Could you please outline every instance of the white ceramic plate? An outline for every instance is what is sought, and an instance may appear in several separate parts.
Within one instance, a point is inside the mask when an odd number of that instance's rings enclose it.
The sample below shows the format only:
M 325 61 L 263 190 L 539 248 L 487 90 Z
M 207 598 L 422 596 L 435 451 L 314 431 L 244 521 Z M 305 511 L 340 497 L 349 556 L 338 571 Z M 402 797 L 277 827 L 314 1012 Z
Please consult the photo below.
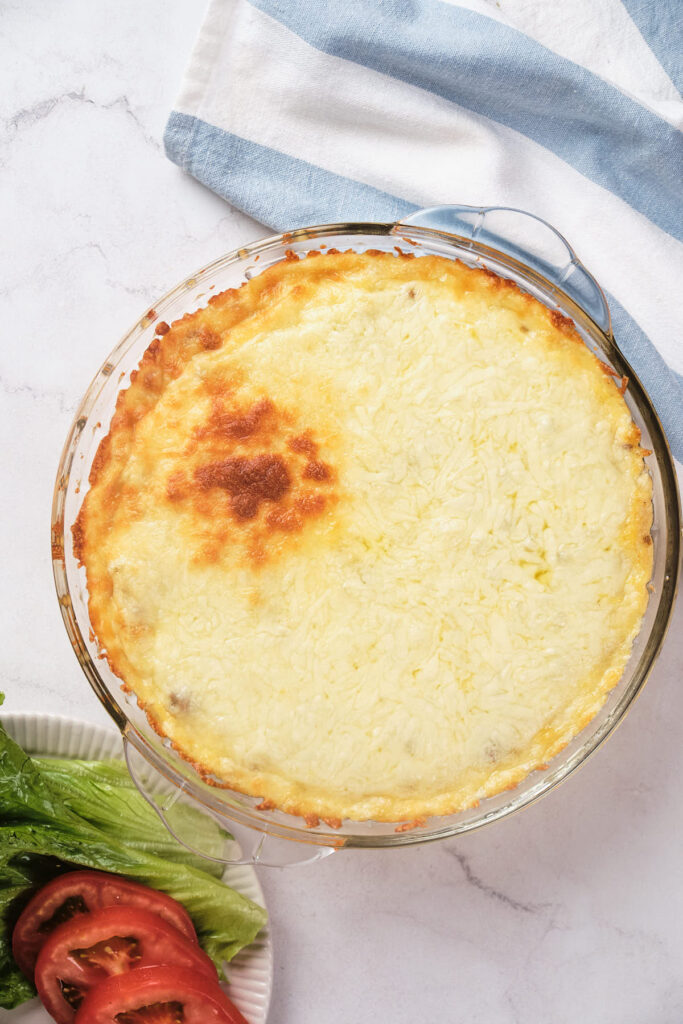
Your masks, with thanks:
M 7 731 L 28 753 L 88 759 L 122 758 L 121 736 L 112 730 L 62 717 L 43 715 L 3 715 L 2 722 Z M 272 981 L 272 950 L 269 930 L 267 925 L 252 945 L 240 952 L 227 967 L 229 983 L 225 990 L 251 1024 L 265 1024 L 270 1000 Z M 252 866 L 227 866 L 223 878 L 224 882 L 259 904 L 265 906 L 262 890 Z M 51 1019 L 36 999 L 10 1012 L 2 1011 L 0 1019 L 8 1024 L 51 1024 Z

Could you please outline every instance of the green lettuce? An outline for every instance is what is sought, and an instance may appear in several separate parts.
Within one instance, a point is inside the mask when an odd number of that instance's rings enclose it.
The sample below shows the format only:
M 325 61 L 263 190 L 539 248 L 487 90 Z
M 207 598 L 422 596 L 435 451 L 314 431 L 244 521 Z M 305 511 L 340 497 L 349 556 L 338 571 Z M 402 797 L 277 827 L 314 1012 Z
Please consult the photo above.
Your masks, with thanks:
M 20 911 L 39 886 L 61 872 L 78 867 L 114 872 L 169 894 L 185 906 L 194 923 L 202 947 L 219 967 L 252 941 L 266 922 L 266 911 L 214 877 L 221 869 L 190 853 L 173 840 L 152 808 L 141 798 L 121 762 L 92 762 L 30 758 L 0 725 L 0 1007 L 11 1009 L 35 995 L 35 989 L 17 968 L 11 953 L 11 931 Z M 197 847 L 218 853 L 227 837 L 209 817 L 181 803 L 174 808 L 179 828 L 190 829 Z

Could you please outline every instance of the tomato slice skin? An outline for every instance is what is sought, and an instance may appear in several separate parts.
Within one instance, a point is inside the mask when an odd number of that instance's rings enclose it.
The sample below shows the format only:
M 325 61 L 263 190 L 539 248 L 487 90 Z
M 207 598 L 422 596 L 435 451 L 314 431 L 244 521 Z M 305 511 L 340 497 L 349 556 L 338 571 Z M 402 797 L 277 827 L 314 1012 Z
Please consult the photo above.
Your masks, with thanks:
M 76 1015 L 75 1024 L 144 1024 L 152 1020 L 157 1024 L 174 1024 L 178 1018 L 174 1011 L 179 1004 L 182 1008 L 182 1024 L 248 1024 L 245 1018 L 224 993 L 217 983 L 192 970 L 162 966 L 146 968 L 139 968 L 127 974 L 108 978 L 88 993 Z
M 35 972 L 35 983 L 44 1006 L 58 1024 L 70 1024 L 74 1021 L 79 998 L 110 975 L 119 975 L 145 967 L 163 964 L 176 968 L 188 968 L 204 977 L 207 984 L 218 986 L 217 972 L 210 958 L 199 948 L 155 913 L 135 907 L 115 906 L 75 917 L 58 927 L 47 939 L 38 956 Z
M 73 871 L 57 877 L 40 889 L 25 907 L 14 928 L 12 939 L 13 956 L 21 971 L 32 981 L 38 954 L 48 936 L 59 924 L 80 913 L 93 912 L 109 906 L 126 905 L 142 908 L 156 913 L 186 936 L 190 941 L 197 943 L 196 933 L 188 912 L 178 902 L 165 894 L 115 875 L 94 871 Z

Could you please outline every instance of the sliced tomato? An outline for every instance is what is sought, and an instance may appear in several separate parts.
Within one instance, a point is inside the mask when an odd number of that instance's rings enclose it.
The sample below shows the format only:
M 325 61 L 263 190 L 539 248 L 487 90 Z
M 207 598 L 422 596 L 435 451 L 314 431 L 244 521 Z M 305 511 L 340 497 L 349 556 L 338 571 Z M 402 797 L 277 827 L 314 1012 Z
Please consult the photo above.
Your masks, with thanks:
M 77 1013 L 75 1024 L 181 1024 L 248 1024 L 243 1016 L 215 982 L 211 982 L 203 975 L 191 970 L 160 966 L 136 969 L 128 974 L 109 978 L 89 992 Z
M 110 906 L 125 905 L 142 908 L 156 913 L 192 941 L 197 942 L 196 933 L 187 911 L 176 901 L 165 894 L 115 875 L 93 871 L 75 871 L 59 876 L 39 890 L 24 909 L 14 928 L 12 942 L 14 959 L 23 973 L 32 980 L 38 954 L 47 937 L 56 927 L 77 915 L 95 911 Z
M 140 908 L 117 906 L 78 916 L 57 927 L 47 939 L 38 956 L 35 971 L 35 983 L 44 1006 L 59 1024 L 71 1024 L 86 992 L 109 976 L 120 975 L 142 967 L 161 965 L 188 968 L 204 976 L 208 984 L 217 985 L 217 972 L 211 960 L 202 950 L 156 914 Z

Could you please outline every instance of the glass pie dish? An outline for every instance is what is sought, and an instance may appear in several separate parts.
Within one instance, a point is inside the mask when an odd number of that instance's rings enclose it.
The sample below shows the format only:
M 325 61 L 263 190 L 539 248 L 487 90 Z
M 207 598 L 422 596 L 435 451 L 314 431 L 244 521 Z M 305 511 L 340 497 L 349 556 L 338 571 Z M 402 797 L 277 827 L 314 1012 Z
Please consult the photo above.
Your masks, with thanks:
M 198 802 L 240 839 L 242 850 L 236 859 L 278 864 L 316 859 L 343 847 L 388 847 L 428 841 L 470 831 L 524 807 L 568 777 L 615 728 L 643 685 L 662 644 L 673 605 L 680 558 L 680 512 L 674 467 L 661 425 L 649 399 L 613 337 L 609 309 L 602 290 L 558 231 L 532 215 L 512 209 L 451 206 L 423 210 L 400 222 L 323 225 L 300 229 L 253 243 L 206 266 L 161 298 L 117 345 L 92 382 L 80 406 L 65 445 L 58 472 L 52 511 L 52 557 L 57 593 L 67 632 L 87 679 L 120 730 L 132 777 L 173 832 L 171 805 L 177 798 Z M 154 337 L 158 321 L 172 322 L 206 302 L 212 293 L 236 287 L 292 252 L 301 255 L 324 248 L 399 251 L 438 255 L 483 268 L 512 281 L 545 305 L 571 319 L 586 345 L 621 379 L 627 378 L 625 400 L 642 437 L 653 488 L 653 568 L 647 609 L 624 674 L 592 721 L 545 769 L 530 773 L 516 788 L 485 799 L 477 806 L 452 815 L 429 818 L 422 824 L 345 821 L 336 829 L 322 822 L 316 826 L 283 812 L 259 807 L 261 801 L 204 780 L 151 726 L 133 694 L 126 693 L 100 652 L 89 617 L 85 573 L 74 556 L 72 531 L 99 443 L 108 431 L 116 400 Z M 158 773 L 173 785 L 172 796 L 162 806 L 153 797 Z M 191 837 L 177 835 L 178 840 L 192 847 Z

